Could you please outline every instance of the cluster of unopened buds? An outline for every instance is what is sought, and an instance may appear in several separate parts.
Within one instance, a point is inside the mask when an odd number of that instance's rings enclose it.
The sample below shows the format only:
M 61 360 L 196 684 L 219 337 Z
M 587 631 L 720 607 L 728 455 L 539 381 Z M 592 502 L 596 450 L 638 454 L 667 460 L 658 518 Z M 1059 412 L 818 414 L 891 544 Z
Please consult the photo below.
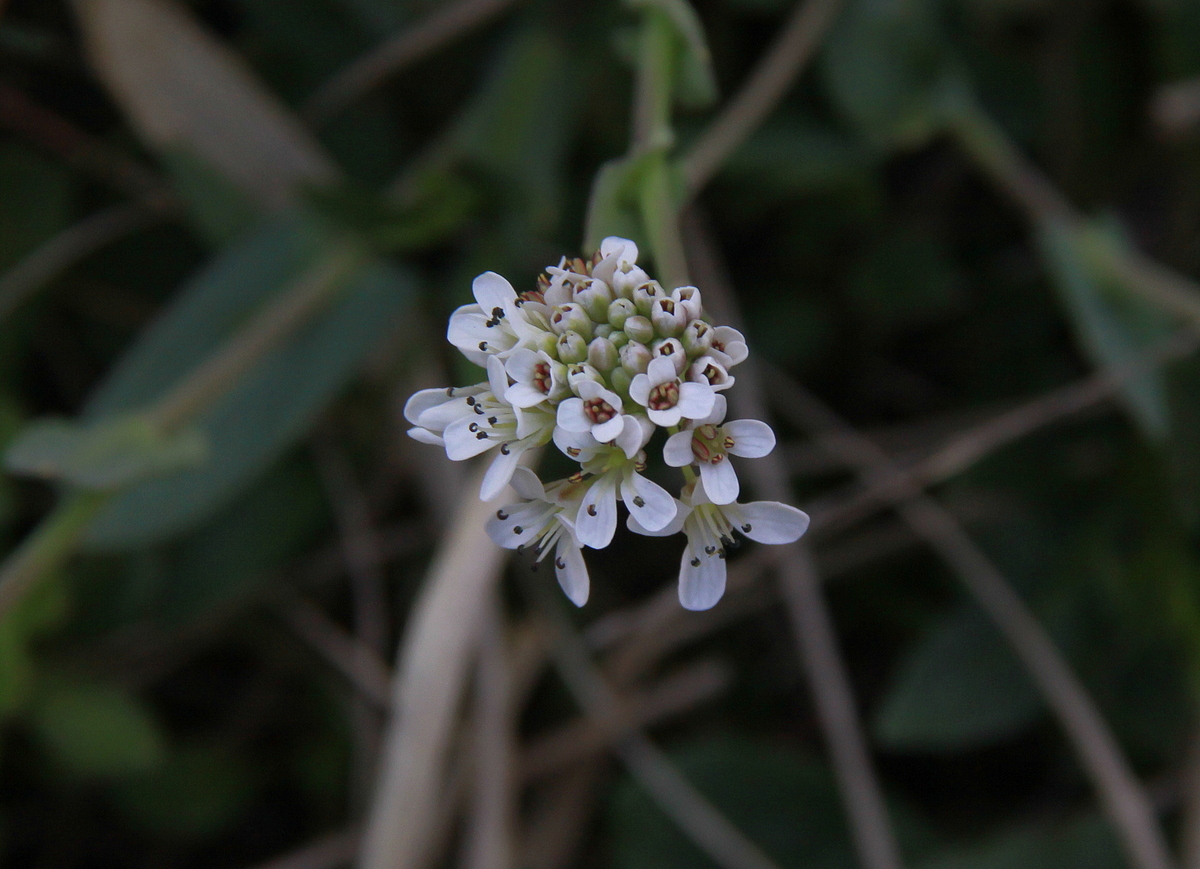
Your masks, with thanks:
M 768 424 L 757 420 L 727 420 L 724 391 L 735 383 L 730 371 L 749 355 L 742 334 L 727 326 L 714 326 L 705 319 L 697 287 L 664 288 L 636 264 L 638 252 L 634 242 L 612 236 L 589 261 L 565 259 L 539 277 L 536 288 L 519 293 L 500 275 L 487 271 L 472 282 L 476 304 L 462 306 L 451 316 L 447 338 L 471 361 L 487 369 L 487 381 L 468 387 L 420 390 L 409 399 L 404 410 L 415 440 L 443 446 L 450 460 L 464 460 L 494 450 L 479 496 L 492 501 L 510 484 L 522 501 L 501 507 L 488 522 L 487 533 L 504 549 L 536 548 L 539 560 L 551 554 L 559 583 L 575 605 L 587 602 L 589 578 L 581 550 L 606 548 L 615 534 L 619 499 L 628 509 L 627 527 L 649 537 L 686 533 L 679 580 L 679 597 L 684 607 L 698 611 L 713 606 L 725 591 L 727 550 L 738 534 L 762 543 L 793 542 L 805 532 L 809 518 L 800 510 L 778 502 L 737 503 L 739 480 L 728 456 L 758 458 L 772 451 L 776 439 Z M 581 467 L 575 474 L 545 485 L 520 461 L 523 453 L 551 442 Z M 661 449 L 665 464 L 682 469 L 685 481 L 678 499 L 643 474 L 647 465 L 646 449 L 659 427 L 669 433 Z

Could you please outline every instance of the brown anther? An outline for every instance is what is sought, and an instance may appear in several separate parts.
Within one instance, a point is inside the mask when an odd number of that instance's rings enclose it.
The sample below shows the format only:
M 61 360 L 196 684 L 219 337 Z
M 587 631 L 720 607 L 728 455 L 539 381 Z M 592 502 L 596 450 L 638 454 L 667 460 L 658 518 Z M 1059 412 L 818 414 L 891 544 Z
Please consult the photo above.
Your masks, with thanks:
M 596 505 L 590 503 L 587 507 L 587 514 L 593 517 L 597 515 Z
M 696 567 L 700 566 L 700 558 L 693 558 L 690 562 L 691 566 Z
M 673 315 L 675 312 L 675 304 L 673 300 L 669 299 L 661 299 L 657 304 L 666 314 Z
M 564 570 L 566 566 L 564 560 L 560 557 L 556 557 L 555 562 L 555 566 L 560 570 Z
M 581 472 L 577 472 L 568 477 L 568 481 L 573 484 L 581 483 L 584 479 L 584 474 Z
M 536 388 L 544 394 L 548 394 L 552 380 L 549 366 L 544 362 L 539 362 L 534 366 L 533 375 L 533 383 Z
M 648 408 L 654 410 L 665 410 L 675 407 L 679 400 L 680 387 L 678 381 L 674 380 L 655 386 L 650 392 L 648 398 Z
M 607 422 L 618 414 L 611 405 L 603 399 L 599 398 L 588 399 L 584 403 L 584 411 L 589 420 L 595 424 L 599 425 Z
M 569 457 L 573 458 L 577 458 L 581 453 L 581 449 L 574 447 L 568 447 L 566 451 Z
M 727 435 L 722 442 L 726 450 L 730 449 L 736 444 L 733 438 Z
M 634 496 L 633 501 L 634 505 L 640 508 L 644 507 L 645 505 L 644 499 L 639 496 Z
M 502 509 L 496 510 L 496 515 L 497 519 L 503 521 L 507 519 L 509 515 Z

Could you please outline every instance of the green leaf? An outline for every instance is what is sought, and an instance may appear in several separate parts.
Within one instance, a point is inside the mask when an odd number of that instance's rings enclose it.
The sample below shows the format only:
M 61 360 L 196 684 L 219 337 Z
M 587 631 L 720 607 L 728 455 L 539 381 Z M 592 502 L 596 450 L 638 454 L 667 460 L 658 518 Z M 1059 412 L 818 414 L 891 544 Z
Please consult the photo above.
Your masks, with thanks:
M 173 537 L 203 522 L 249 484 L 306 432 L 313 420 L 353 375 L 378 342 L 394 327 L 412 289 L 412 279 L 397 269 L 377 263 L 364 266 L 326 311 L 265 358 L 194 423 L 210 443 L 210 460 L 199 467 L 149 481 L 118 497 L 93 524 L 85 544 L 94 550 L 130 549 Z M 334 242 L 310 222 L 295 216 L 278 219 L 219 257 L 191 282 L 152 328 L 145 332 L 87 404 L 88 418 L 119 414 L 152 403 L 221 346 L 251 314 L 309 268 Z
M 0 269 L 7 269 L 36 246 L 67 225 L 71 212 L 71 178 L 65 169 L 29 150 L 10 142 L 0 143 L 0 221 Z
M 1003 832 L 975 845 L 955 848 L 932 859 L 919 863 L 915 869 L 1128 869 L 1121 855 L 1121 849 L 1106 821 L 1097 814 L 1088 814 L 1069 823 L 1056 826 L 1034 824 Z
M 644 243 L 646 236 L 641 216 L 639 196 L 643 180 L 652 161 L 658 158 L 658 152 L 651 152 L 635 158 L 618 158 L 604 163 L 596 174 L 588 204 L 585 232 L 584 251 L 591 252 L 598 249 L 603 239 L 609 236 L 618 236 Z
M 191 428 L 167 436 L 146 419 L 136 416 L 123 416 L 85 425 L 65 420 L 46 420 L 34 422 L 16 440 L 4 454 L 5 467 L 13 473 L 39 477 L 88 489 L 113 490 L 125 488 L 144 479 L 194 466 L 204 461 L 207 456 L 207 444 L 202 434 Z
M 689 0 L 627 0 L 629 6 L 636 8 L 654 8 L 661 11 L 670 23 L 682 50 L 676 52 L 678 69 L 674 78 L 677 89 L 676 98 L 687 108 L 707 108 L 715 102 L 719 93 L 702 22 Z
M 1111 225 L 1094 223 L 1077 230 L 1048 219 L 1039 226 L 1038 239 L 1065 307 L 1083 347 L 1097 367 L 1110 367 L 1131 363 L 1168 338 L 1173 330 L 1173 321 L 1157 307 L 1131 294 L 1097 267 L 1088 250 L 1095 245 L 1125 245 L 1124 240 Z M 1140 376 L 1124 381 L 1121 396 L 1132 417 L 1147 437 L 1156 442 L 1165 440 L 1169 432 L 1169 417 L 1164 376 L 1160 370 L 1152 370 Z
M 723 164 L 721 176 L 737 184 L 753 185 L 756 196 L 776 199 L 815 192 L 836 190 L 861 181 L 876 162 L 858 143 L 830 126 L 807 117 L 780 117 L 765 124 Z
M 1042 710 L 1039 696 L 1018 661 L 991 624 L 975 608 L 963 606 L 932 629 L 903 662 L 894 682 L 872 724 L 877 739 L 894 749 L 941 751 L 975 748 L 1013 735 L 1035 723 Z
M 154 834 L 199 839 L 211 837 L 230 826 L 246 808 L 258 789 L 250 759 L 238 757 L 220 746 L 204 744 L 189 744 L 181 747 L 164 763 L 151 773 L 121 782 L 115 791 L 116 803 L 128 819 Z
M 261 212 L 252 199 L 206 160 L 182 145 L 163 148 L 161 157 L 174 183 L 174 188 L 183 200 L 192 224 L 211 248 L 218 249 L 230 243 L 247 231 L 260 219 Z
M 851 0 L 843 10 L 826 41 L 820 60 L 822 76 L 838 111 L 853 124 L 868 141 L 880 150 L 916 147 L 928 140 L 941 126 L 938 105 L 943 93 L 957 82 L 938 17 L 938 4 L 932 0 Z
M 61 767 L 71 774 L 82 776 L 120 776 L 151 769 L 163 760 L 165 753 L 163 735 L 149 708 L 140 700 L 115 687 L 94 683 L 57 682 L 47 685 L 35 699 L 31 714 L 30 724 L 40 743 Z

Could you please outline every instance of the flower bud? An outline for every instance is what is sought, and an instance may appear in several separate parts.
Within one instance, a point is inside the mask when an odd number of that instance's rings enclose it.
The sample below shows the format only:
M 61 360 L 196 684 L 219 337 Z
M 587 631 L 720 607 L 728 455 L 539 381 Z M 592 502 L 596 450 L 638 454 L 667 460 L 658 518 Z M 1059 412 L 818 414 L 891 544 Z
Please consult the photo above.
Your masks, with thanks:
M 627 344 L 631 340 L 627 333 L 623 331 L 612 331 L 610 334 L 605 336 L 619 349 Z
M 606 337 L 597 337 L 588 345 L 588 363 L 601 372 L 606 372 L 610 370 L 617 364 L 619 357 L 617 348 Z
M 552 333 L 548 332 L 544 332 L 538 336 L 536 342 L 532 348 L 535 352 L 540 351 L 544 352 L 553 358 L 557 358 L 558 350 L 558 337 Z
M 609 305 L 613 300 L 612 291 L 604 281 L 593 280 L 575 293 L 574 302 L 582 307 L 592 321 L 601 322 L 606 319 Z
M 626 299 L 632 299 L 635 287 L 649 280 L 649 276 L 641 267 L 628 263 L 617 268 L 609 282 L 617 296 Z
M 633 291 L 633 300 L 638 311 L 643 315 L 648 317 L 655 302 L 660 299 L 668 297 L 657 281 L 651 280 L 638 285 Z
M 586 363 L 580 363 L 568 366 L 567 371 L 567 382 L 572 391 L 578 394 L 578 383 L 584 380 L 588 380 L 596 382 L 607 388 L 604 378 L 594 367 Z
M 588 350 L 586 341 L 578 332 L 568 331 L 559 337 L 557 344 L 557 357 L 562 362 L 568 364 L 583 362 L 587 358 Z
M 683 306 L 668 298 L 656 300 L 652 307 L 650 318 L 657 335 L 664 337 L 673 337 L 681 334 L 687 321 L 686 311 Z
M 581 305 L 574 303 L 569 303 L 554 307 L 550 317 L 550 327 L 557 334 L 561 335 L 569 331 L 578 333 L 586 340 L 591 338 L 593 325 L 592 321 Z
M 625 298 L 619 298 L 610 303 L 607 313 L 607 320 L 615 329 L 623 329 L 626 322 L 630 317 L 636 314 L 636 308 L 631 299 Z
M 624 324 L 624 330 L 631 340 L 647 344 L 654 339 L 655 335 L 653 326 L 650 320 L 646 317 L 639 315 L 628 317 Z
M 632 381 L 632 375 L 620 366 L 612 370 L 608 376 L 609 382 L 612 390 L 622 397 L 626 401 L 630 400 L 629 395 L 629 388 Z
M 664 357 L 671 359 L 675 367 L 676 375 L 681 374 L 687 366 L 688 360 L 682 344 L 677 338 L 669 338 L 656 341 L 651 345 L 652 358 Z
M 729 375 L 726 369 L 711 356 L 706 355 L 699 358 L 689 367 L 687 379 L 690 381 L 709 384 L 714 391 L 720 391 L 728 388 L 733 385 L 735 378 Z
M 652 358 L 651 350 L 643 344 L 635 341 L 631 341 L 620 348 L 619 357 L 622 369 L 631 375 L 645 373 Z
M 670 298 L 678 305 L 682 305 L 685 311 L 688 323 L 702 316 L 702 308 L 700 292 L 698 288 L 692 286 L 676 287 L 672 292 Z
M 681 337 L 681 342 L 687 355 L 691 358 L 706 354 L 712 345 L 714 330 L 708 323 L 698 319 L 693 319 L 686 327 Z

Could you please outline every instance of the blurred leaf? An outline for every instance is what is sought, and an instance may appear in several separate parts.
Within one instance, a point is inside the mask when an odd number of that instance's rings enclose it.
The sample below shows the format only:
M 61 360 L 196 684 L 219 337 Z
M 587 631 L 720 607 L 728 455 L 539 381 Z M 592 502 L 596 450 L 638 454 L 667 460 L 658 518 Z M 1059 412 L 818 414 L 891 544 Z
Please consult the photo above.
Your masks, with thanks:
M 938 101 L 945 90 L 954 86 L 956 80 L 941 27 L 938 0 L 849 0 L 824 45 L 820 61 L 822 75 L 837 109 L 875 148 L 916 147 L 928 140 L 939 128 Z
M 1158 308 L 1131 293 L 1098 271 L 1092 264 L 1088 251 L 1091 245 L 1123 244 L 1123 240 L 1111 226 L 1094 224 L 1076 232 L 1053 221 L 1044 221 L 1039 227 L 1038 240 L 1077 334 L 1085 350 L 1098 367 L 1111 367 L 1131 363 L 1172 335 L 1173 321 Z M 1151 440 L 1162 442 L 1169 433 L 1169 418 L 1163 373 L 1157 369 L 1124 382 L 1121 395 L 1134 420 Z
M 486 79 L 459 122 L 454 136 L 455 146 L 476 165 L 513 185 L 521 200 L 519 205 L 532 225 L 547 227 L 557 220 L 563 182 L 564 158 L 573 124 L 574 106 L 571 87 L 573 66 L 562 37 L 540 24 L 530 24 L 515 30 L 489 71 Z
M 119 497 L 93 524 L 86 544 L 93 548 L 107 550 L 137 547 L 174 536 L 204 521 L 268 467 L 290 445 L 303 435 L 312 421 L 355 372 L 382 337 L 393 328 L 413 286 L 407 274 L 381 264 L 368 265 L 351 280 L 331 307 L 260 363 L 195 423 L 210 445 L 211 460 L 200 467 L 150 481 Z M 122 413 L 151 403 L 214 351 L 259 307 L 304 272 L 333 242 L 311 223 L 293 216 L 276 221 L 222 255 L 194 279 L 153 326 L 143 334 L 89 401 L 86 413 L 90 419 Z
M 649 152 L 636 158 L 618 158 L 604 163 L 596 174 L 589 200 L 585 229 L 584 251 L 588 253 L 598 250 L 603 238 L 615 235 L 644 243 L 646 238 L 640 210 L 639 195 L 642 183 L 652 162 L 658 158 L 658 152 Z
M 717 100 L 718 90 L 703 26 L 694 8 L 688 0 L 627 0 L 628 5 L 634 8 L 655 8 L 662 11 L 674 30 L 682 50 L 677 53 L 678 72 L 675 77 L 678 99 L 684 106 L 692 108 L 707 108 Z
M 71 178 L 66 170 L 35 153 L 10 141 L 0 143 L 0 269 L 7 269 L 44 240 L 67 226 L 71 215 Z
M 33 587 L 0 621 L 0 717 L 8 715 L 25 705 L 32 693 L 36 677 L 35 664 L 29 648 L 31 642 L 39 636 L 60 624 L 66 615 L 68 606 L 67 595 L 61 578 L 55 574 Z
M 729 738 L 715 738 L 672 752 L 672 757 L 692 783 L 747 836 L 783 866 L 801 865 L 809 869 L 850 869 L 858 865 L 848 837 L 832 777 L 822 765 L 804 759 L 792 751 Z M 609 810 L 614 865 L 626 869 L 698 869 L 715 865 L 686 838 L 637 785 L 626 779 L 613 793 Z
M 253 581 L 266 571 L 280 567 L 283 560 L 309 540 L 324 518 L 324 497 L 317 480 L 306 465 L 292 461 L 273 471 L 261 482 L 205 526 L 183 540 L 162 577 L 164 584 L 156 615 L 169 623 L 182 624 L 200 617 L 213 608 L 239 598 L 248 598 L 262 583 Z
M 4 454 L 4 466 L 13 473 L 39 477 L 89 489 L 108 490 L 121 489 L 147 478 L 197 465 L 204 461 L 209 453 L 203 435 L 192 428 L 166 436 L 147 420 L 136 416 L 122 416 L 85 425 L 65 420 L 37 420 L 23 431 Z
M 77 0 L 76 7 L 93 66 L 141 136 L 155 149 L 186 150 L 220 171 L 262 206 L 274 209 L 293 203 L 298 184 L 328 182 L 336 176 L 336 170 L 297 120 L 260 83 L 243 59 L 198 25 L 182 6 L 162 0 Z
M 149 708 L 140 700 L 115 687 L 96 683 L 51 682 L 36 696 L 31 713 L 31 726 L 43 746 L 66 771 L 79 776 L 121 776 L 150 769 L 159 764 L 165 756 L 163 736 Z
M 892 687 L 874 719 L 873 730 L 878 740 L 895 749 L 937 751 L 970 749 L 1011 736 L 1032 725 L 1043 712 L 1039 695 L 1018 661 L 992 625 L 975 608 L 963 606 L 931 630 L 902 663 Z
M 958 298 L 961 279 L 943 242 L 937 237 L 906 228 L 879 236 L 859 260 L 848 284 L 849 295 L 866 325 L 889 333 L 924 325 L 952 310 Z
M 722 168 L 722 176 L 738 184 L 752 185 L 758 195 L 774 198 L 836 189 L 859 180 L 876 163 L 858 142 L 837 132 L 831 127 L 807 117 L 785 116 L 769 122 L 753 134 L 747 142 L 735 152 Z
M 1126 869 L 1127 864 L 1121 855 L 1121 848 L 1104 819 L 1097 815 L 1090 814 L 1062 826 L 1030 825 L 1006 832 L 973 846 L 954 849 L 948 853 L 918 864 L 916 869 Z
M 237 756 L 219 746 L 194 743 L 181 747 L 150 774 L 121 782 L 116 789 L 116 802 L 124 814 L 134 822 L 155 834 L 200 839 L 211 837 L 229 826 L 245 809 L 257 789 L 253 764 L 246 758 Z
M 163 148 L 160 156 L 174 183 L 174 188 L 186 205 L 191 222 L 205 241 L 214 249 L 220 248 L 236 239 L 252 227 L 260 218 L 260 212 L 251 199 L 220 171 L 184 146 L 168 146 Z

